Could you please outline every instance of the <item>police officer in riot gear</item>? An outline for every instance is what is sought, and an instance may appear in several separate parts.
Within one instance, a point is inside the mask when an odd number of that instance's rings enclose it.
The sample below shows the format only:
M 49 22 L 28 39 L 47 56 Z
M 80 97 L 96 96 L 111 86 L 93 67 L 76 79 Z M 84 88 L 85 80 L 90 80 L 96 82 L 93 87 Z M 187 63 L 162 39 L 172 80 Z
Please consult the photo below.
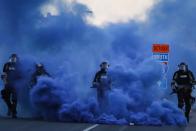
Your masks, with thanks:
M 43 76 L 51 77 L 50 76 L 50 75 L 45 69 L 44 65 L 40 63 L 39 63 L 35 65 L 35 71 L 32 76 L 31 83 L 30 84 L 31 88 L 38 83 L 37 82 L 38 77 Z
M 7 115 L 10 116 L 10 115 L 14 118 L 16 118 L 17 110 L 16 112 L 17 104 L 17 100 L 16 87 L 17 82 L 20 78 L 19 73 L 20 75 L 19 71 L 18 66 L 19 68 L 18 56 L 16 54 L 12 54 L 8 62 L 4 64 L 3 71 L 3 75 L 1 77 L 3 81 L 5 86 L 3 90 L 1 92 L 2 97 L 8 108 L 8 112 Z
M 182 62 L 179 66 L 179 70 L 174 73 L 172 84 L 172 90 L 177 93 L 178 103 L 178 107 L 181 109 L 183 109 L 185 103 L 185 118 L 186 116 L 188 123 L 189 121 L 189 116 L 191 108 L 191 101 L 195 98 L 191 96 L 193 86 L 195 82 L 195 79 L 193 73 L 188 69 L 188 65 L 185 64 L 187 63 Z
M 94 78 L 93 83 L 93 87 L 97 89 L 97 98 L 100 108 L 102 109 L 108 105 L 108 101 L 107 96 L 108 91 L 111 90 L 111 79 L 109 75 L 108 76 L 108 72 L 109 64 L 106 62 L 102 62 L 100 65 L 100 69 L 101 67 L 100 71 L 97 72 Z

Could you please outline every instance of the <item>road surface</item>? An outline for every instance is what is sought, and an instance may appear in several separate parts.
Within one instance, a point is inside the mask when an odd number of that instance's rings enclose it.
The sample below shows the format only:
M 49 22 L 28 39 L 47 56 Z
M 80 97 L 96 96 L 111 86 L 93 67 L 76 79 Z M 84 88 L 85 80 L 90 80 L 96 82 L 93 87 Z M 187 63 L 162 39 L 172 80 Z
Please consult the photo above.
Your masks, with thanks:
M 196 129 L 196 111 L 195 111 L 193 112 L 192 112 L 189 125 L 186 127 L 164 126 L 160 127 L 146 126 L 128 126 L 108 125 L 93 124 L 75 123 L 64 123 L 52 122 L 40 121 L 28 119 L 14 119 L 2 117 L 0 117 L 0 131 L 143 131 L 147 130 L 152 131 L 195 131 Z

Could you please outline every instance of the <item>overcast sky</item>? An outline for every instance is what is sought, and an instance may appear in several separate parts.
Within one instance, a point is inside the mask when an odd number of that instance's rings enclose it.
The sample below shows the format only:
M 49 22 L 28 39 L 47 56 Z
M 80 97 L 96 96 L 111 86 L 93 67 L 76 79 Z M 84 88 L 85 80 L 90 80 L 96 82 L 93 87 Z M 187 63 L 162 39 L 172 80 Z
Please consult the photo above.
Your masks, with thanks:
M 67 2 L 76 1 L 84 4 L 93 12 L 93 16 L 89 17 L 88 20 L 89 23 L 99 26 L 102 26 L 106 24 L 111 23 L 126 22 L 130 20 L 143 21 L 145 21 L 147 18 L 147 14 L 150 9 L 160 0 L 61 0 Z M 54 4 L 50 4 L 43 7 L 42 11 L 46 16 L 47 12 L 49 12 L 54 15 L 57 15 L 58 13 L 58 8 L 55 8 Z M 56 0 L 53 1 L 57 1 L 53 3 L 55 3 L 58 1 Z
M 82 3 L 83 3 L 89 7 L 93 12 L 94 13 L 94 17 L 90 18 L 90 22 L 96 25 L 101 25 L 106 24 L 111 22 L 113 23 L 122 22 L 126 22 L 130 20 L 137 20 L 142 21 L 146 19 L 147 17 L 147 11 L 153 7 L 158 0 L 77 0 Z

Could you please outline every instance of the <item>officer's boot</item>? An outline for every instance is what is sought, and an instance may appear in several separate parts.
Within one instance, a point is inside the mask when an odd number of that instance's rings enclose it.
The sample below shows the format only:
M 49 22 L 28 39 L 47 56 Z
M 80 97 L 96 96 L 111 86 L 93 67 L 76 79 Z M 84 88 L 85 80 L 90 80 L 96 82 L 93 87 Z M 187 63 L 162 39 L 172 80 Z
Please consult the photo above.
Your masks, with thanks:
M 16 111 L 17 105 L 17 101 L 13 101 L 12 106 L 12 118 L 17 118 L 17 109 Z
M 185 116 L 187 120 L 188 124 L 189 122 L 189 113 L 185 112 Z
M 189 122 L 189 117 L 191 109 L 191 105 L 189 104 L 190 105 L 186 105 L 185 113 L 185 117 L 186 117 L 188 124 Z
M 8 108 L 7 115 L 8 116 L 10 116 L 12 112 L 12 105 L 10 101 L 11 100 L 5 100 L 5 102 Z
M 12 111 L 12 105 L 10 99 L 10 90 L 6 89 L 3 89 L 1 92 L 2 98 L 5 103 L 6 104 L 8 109 L 7 114 L 7 116 L 10 116 Z

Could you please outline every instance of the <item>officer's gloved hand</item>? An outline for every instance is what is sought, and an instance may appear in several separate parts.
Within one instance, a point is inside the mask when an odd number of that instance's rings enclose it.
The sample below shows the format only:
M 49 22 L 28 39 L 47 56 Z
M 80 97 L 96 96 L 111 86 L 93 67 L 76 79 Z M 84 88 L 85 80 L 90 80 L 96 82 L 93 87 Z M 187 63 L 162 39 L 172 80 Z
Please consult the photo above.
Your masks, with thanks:
M 1 75 L 1 79 L 3 80 L 4 79 L 4 75 Z
M 4 80 L 5 80 L 7 76 L 4 72 L 1 76 L 1 79 Z
M 175 89 L 172 89 L 173 93 L 177 93 L 177 89 L 173 88 Z
M 97 82 L 93 82 L 93 84 L 91 88 L 97 88 L 99 85 L 99 83 Z

